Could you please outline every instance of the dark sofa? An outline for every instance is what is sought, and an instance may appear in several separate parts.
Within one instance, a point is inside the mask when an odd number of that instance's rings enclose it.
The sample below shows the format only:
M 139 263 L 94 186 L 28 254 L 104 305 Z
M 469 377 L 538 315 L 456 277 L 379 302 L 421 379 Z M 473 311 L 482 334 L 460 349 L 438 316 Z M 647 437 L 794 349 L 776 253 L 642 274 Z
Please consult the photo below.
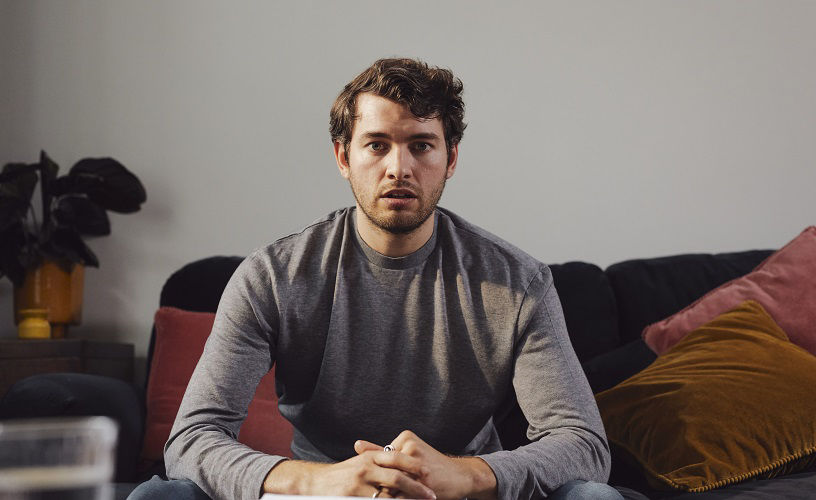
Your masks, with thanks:
M 772 252 L 768 249 L 720 254 L 693 254 L 619 262 L 604 270 L 590 263 L 572 262 L 551 266 L 573 345 L 592 388 L 596 393 L 611 387 L 648 366 L 657 357 L 639 337 L 644 326 L 676 312 L 718 285 L 749 272 Z M 121 425 L 116 480 L 134 484 L 164 470 L 161 463 L 148 470 L 137 466 L 144 415 L 143 391 L 118 381 L 88 375 L 48 374 L 28 378 L 14 385 L 0 402 L 0 418 L 61 415 L 102 414 L 115 418 Z M 724 499 L 729 498 L 812 498 L 816 489 L 816 470 L 772 479 L 751 481 L 704 493 L 684 494 L 652 490 L 638 471 L 614 454 L 611 482 L 628 498 Z M 223 287 L 241 260 L 237 257 L 210 257 L 186 265 L 168 279 L 161 292 L 160 305 L 195 311 L 215 311 Z M 506 401 L 495 418 L 504 447 L 510 449 L 526 443 L 526 421 L 515 401 Z M 130 487 L 123 485 L 117 490 L 122 497 Z M 153 342 L 148 355 L 148 374 Z

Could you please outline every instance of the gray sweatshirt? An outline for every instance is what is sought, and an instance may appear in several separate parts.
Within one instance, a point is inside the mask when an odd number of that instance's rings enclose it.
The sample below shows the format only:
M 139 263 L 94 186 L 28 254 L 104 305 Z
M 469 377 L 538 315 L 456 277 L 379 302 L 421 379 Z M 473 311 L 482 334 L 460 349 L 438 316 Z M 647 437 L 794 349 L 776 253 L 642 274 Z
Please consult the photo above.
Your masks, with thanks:
M 407 428 L 438 450 L 451 455 L 478 455 L 488 463 L 497 477 L 499 499 L 539 498 L 573 478 L 605 482 L 609 472 L 609 450 L 594 398 L 571 346 L 549 268 L 518 249 L 442 208 L 436 209 L 434 235 L 421 249 L 407 256 L 393 259 L 368 248 L 355 229 L 355 208 L 338 210 L 301 231 L 254 252 L 239 266 L 223 293 L 211 334 L 189 384 L 164 452 L 168 477 L 191 479 L 214 499 L 259 499 L 265 475 L 283 458 L 255 451 L 235 440 L 259 381 L 274 363 L 280 411 L 296 428 L 292 448 L 295 458 L 332 463 L 352 457 L 354 440 L 363 439 L 385 446 Z M 527 436 L 534 442 L 513 451 L 502 451 L 491 417 L 510 394 L 513 390 L 529 423 Z

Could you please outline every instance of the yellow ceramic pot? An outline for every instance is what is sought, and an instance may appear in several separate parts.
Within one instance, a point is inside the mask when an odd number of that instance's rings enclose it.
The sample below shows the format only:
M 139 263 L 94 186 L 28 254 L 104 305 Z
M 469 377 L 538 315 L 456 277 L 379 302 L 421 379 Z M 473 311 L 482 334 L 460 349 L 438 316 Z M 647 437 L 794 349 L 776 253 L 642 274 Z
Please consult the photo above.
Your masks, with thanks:
M 30 270 L 26 275 L 23 286 L 14 289 L 14 297 L 15 321 L 19 326 L 21 319 L 21 311 L 27 309 L 47 309 L 47 319 L 51 326 L 53 338 L 64 338 L 67 325 L 77 325 L 81 322 L 82 300 L 84 277 L 84 266 L 77 264 L 72 264 L 69 272 L 52 260 L 45 260 L 40 267 Z

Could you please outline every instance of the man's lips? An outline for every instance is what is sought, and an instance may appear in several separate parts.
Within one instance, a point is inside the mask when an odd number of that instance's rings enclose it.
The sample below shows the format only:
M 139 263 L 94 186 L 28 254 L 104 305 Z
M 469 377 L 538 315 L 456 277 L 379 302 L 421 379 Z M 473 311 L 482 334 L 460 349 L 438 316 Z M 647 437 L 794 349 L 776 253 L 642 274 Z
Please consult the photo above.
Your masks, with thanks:
M 417 200 L 417 196 L 413 190 L 405 188 L 397 188 L 395 189 L 391 189 L 384 192 L 381 197 L 384 201 L 389 209 L 394 210 L 403 210 L 408 208 Z
M 381 197 L 391 199 L 413 199 L 417 197 L 415 193 L 411 190 L 407 189 L 393 189 L 385 192 Z

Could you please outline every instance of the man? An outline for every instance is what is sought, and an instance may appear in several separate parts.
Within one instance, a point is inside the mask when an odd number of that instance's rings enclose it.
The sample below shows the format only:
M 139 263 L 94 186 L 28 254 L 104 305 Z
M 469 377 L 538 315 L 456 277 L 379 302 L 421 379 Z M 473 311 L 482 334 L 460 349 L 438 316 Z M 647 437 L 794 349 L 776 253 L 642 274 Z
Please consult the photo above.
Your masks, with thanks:
M 331 132 L 338 169 L 351 185 L 356 207 L 338 210 L 304 229 L 253 253 L 239 267 L 223 294 L 212 332 L 185 395 L 164 453 L 169 477 L 185 481 L 162 482 L 155 478 L 135 491 L 132 498 L 182 497 L 184 490 L 193 498 L 257 498 L 264 493 L 446 499 L 491 498 L 621 498 L 606 482 L 610 454 L 594 400 L 570 344 L 549 269 L 520 250 L 437 206 L 446 182 L 455 173 L 463 124 L 462 84 L 451 72 L 408 59 L 379 59 L 344 88 L 331 110 Z M 258 381 L 275 363 L 280 412 L 294 425 L 293 460 L 257 453 L 235 440 Z M 530 445 L 503 452 L 491 417 L 512 390 L 529 422 Z

